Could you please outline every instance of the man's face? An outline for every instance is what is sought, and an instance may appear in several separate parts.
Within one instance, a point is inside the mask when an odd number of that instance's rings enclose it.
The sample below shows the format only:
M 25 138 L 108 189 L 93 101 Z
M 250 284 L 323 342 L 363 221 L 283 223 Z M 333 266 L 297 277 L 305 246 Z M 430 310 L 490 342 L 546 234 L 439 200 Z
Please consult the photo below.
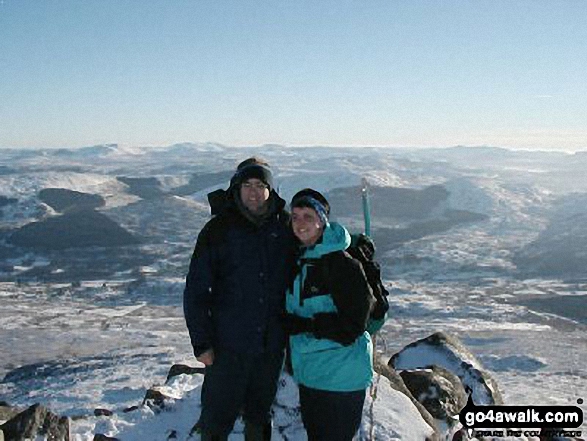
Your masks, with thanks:
M 270 191 L 268 186 L 260 180 L 255 178 L 251 178 L 243 182 L 240 186 L 240 196 L 243 204 L 252 214 L 261 214 L 266 210 L 267 202 L 269 198 Z

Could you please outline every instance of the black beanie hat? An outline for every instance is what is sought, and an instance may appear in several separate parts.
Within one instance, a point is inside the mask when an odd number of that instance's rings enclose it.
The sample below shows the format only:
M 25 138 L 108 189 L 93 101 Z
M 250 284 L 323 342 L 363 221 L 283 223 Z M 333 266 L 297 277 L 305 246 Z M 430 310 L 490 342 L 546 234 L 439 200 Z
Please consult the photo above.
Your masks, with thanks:
M 243 161 L 237 166 L 237 170 L 231 179 L 230 184 L 231 187 L 238 186 L 248 179 L 258 179 L 267 185 L 271 191 L 273 187 L 273 180 L 272 173 L 267 162 L 257 157 L 252 157 Z
M 330 213 L 330 206 L 326 198 L 319 192 L 310 188 L 307 188 L 300 191 L 293 196 L 290 205 L 292 209 L 296 207 L 308 207 L 314 209 L 325 224 L 328 223 L 328 217 Z

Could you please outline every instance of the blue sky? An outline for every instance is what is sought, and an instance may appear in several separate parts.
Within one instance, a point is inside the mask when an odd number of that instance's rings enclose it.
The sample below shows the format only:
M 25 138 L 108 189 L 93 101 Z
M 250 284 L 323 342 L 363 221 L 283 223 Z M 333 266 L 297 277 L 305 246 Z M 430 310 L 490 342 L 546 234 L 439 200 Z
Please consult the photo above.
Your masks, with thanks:
M 587 0 L 427 0 L 378 1 L 316 0 L 0 0 L 0 147 L 57 147 L 115 143 L 134 145 L 166 145 L 178 142 L 217 142 L 229 145 L 258 145 L 269 143 L 293 145 L 422 146 L 489 145 L 527 149 L 587 150 Z

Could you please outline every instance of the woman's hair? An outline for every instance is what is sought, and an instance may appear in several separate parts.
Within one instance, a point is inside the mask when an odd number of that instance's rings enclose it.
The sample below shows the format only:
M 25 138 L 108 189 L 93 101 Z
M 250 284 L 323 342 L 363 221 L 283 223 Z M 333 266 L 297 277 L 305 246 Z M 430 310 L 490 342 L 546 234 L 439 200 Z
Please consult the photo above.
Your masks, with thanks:
M 310 188 L 307 188 L 300 191 L 293 196 L 290 206 L 292 210 L 297 207 L 299 208 L 304 207 L 312 208 L 318 215 L 323 223 L 324 224 L 328 224 L 328 217 L 330 213 L 330 205 L 324 196 L 319 192 Z

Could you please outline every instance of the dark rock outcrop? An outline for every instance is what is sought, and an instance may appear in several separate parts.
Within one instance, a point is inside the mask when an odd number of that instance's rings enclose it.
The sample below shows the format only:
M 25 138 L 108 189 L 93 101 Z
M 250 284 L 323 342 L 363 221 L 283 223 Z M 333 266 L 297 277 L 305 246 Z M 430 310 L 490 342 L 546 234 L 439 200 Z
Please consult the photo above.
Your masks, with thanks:
M 172 193 L 178 196 L 186 196 L 192 194 L 210 187 L 226 183 L 227 185 L 234 173 L 233 170 L 223 171 L 210 173 L 194 174 L 189 180 L 188 184 L 175 188 Z
M 464 210 L 455 210 L 448 207 L 447 202 L 450 192 L 442 185 L 433 185 L 422 189 L 387 187 L 370 187 L 371 212 L 374 218 L 388 218 L 397 220 L 405 225 L 401 227 L 389 228 L 378 227 L 373 229 L 373 237 L 379 249 L 383 251 L 397 248 L 404 243 L 449 230 L 454 227 L 471 222 L 479 222 L 487 219 L 487 215 Z M 347 187 L 332 189 L 327 195 L 333 209 L 333 216 L 356 217 L 362 217 L 362 207 L 359 187 Z
M 42 435 L 47 439 L 53 441 L 69 441 L 69 419 L 66 417 L 60 417 L 39 404 L 35 404 L 24 410 L 2 425 L 0 427 L 4 434 L 6 441 L 24 441 L 28 439 L 35 439 L 38 435 Z
M 128 177 L 120 176 L 116 179 L 129 187 L 128 192 L 143 199 L 153 199 L 161 197 L 166 194 L 161 187 L 161 183 L 156 177 L 148 177 L 144 178 L 140 177 Z
M 133 235 L 103 214 L 90 210 L 71 211 L 59 216 L 50 217 L 38 222 L 32 222 L 13 232 L 8 241 L 16 246 L 46 250 L 59 250 L 74 248 L 94 246 L 107 247 L 114 247 L 138 244 L 139 240 Z
M 503 399 L 493 378 L 483 368 L 481 364 L 477 359 L 464 345 L 457 337 L 442 332 L 438 332 L 408 345 L 398 353 L 392 356 L 388 364 L 395 369 L 400 370 L 425 368 L 435 365 L 443 367 L 459 377 L 467 393 L 471 395 L 476 405 L 484 405 L 503 404 Z
M 170 381 L 174 377 L 184 374 L 189 375 L 200 374 L 205 375 L 205 367 L 192 367 L 182 364 L 174 364 L 169 371 L 166 379 L 166 383 Z
M 105 205 L 105 201 L 103 197 L 99 195 L 80 192 L 62 188 L 44 188 L 39 193 L 39 199 L 50 207 L 59 212 L 63 212 L 72 209 L 92 209 L 101 207 Z
M 93 441 L 120 441 L 118 438 L 112 437 L 107 436 L 103 434 L 95 434 L 93 438 Z
M 0 195 L 0 208 L 4 206 L 18 202 L 18 200 L 17 199 L 4 196 Z
M 371 211 L 379 217 L 389 217 L 397 219 L 422 219 L 430 216 L 435 208 L 449 197 L 449 192 L 441 185 L 435 185 L 420 189 L 403 188 L 370 186 Z M 346 188 L 337 188 L 328 192 L 328 199 L 333 209 L 333 214 L 356 215 L 361 215 L 362 209 L 360 194 L 360 189 L 356 186 Z
M 156 411 L 165 408 L 165 401 L 167 400 L 176 399 L 168 395 L 167 395 L 156 387 L 154 386 L 147 390 L 141 406 L 147 406 Z
M 412 394 L 428 411 L 434 418 L 446 422 L 449 427 L 454 424 L 453 416 L 457 415 L 467 402 L 467 396 L 464 388 L 459 378 L 444 368 L 437 366 L 432 366 L 428 368 L 416 370 L 405 370 L 399 373 L 405 384 Z

